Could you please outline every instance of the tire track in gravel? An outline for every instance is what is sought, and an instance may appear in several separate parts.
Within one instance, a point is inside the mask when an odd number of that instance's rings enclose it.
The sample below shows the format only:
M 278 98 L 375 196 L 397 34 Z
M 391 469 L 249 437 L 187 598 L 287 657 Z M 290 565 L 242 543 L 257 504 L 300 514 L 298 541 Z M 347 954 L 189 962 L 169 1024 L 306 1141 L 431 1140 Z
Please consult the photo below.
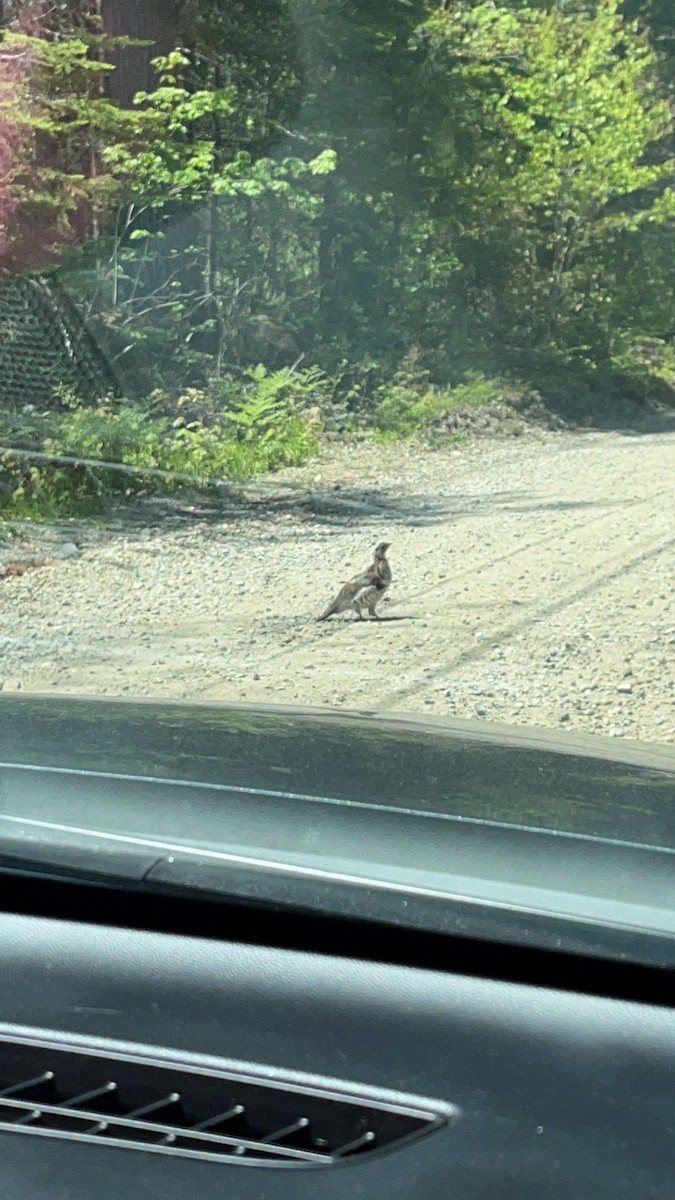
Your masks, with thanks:
M 488 571 L 506 562 L 512 562 L 518 556 L 523 556 L 543 547 L 550 546 L 551 539 L 549 535 L 527 541 L 523 541 L 519 546 L 504 553 L 496 556 L 485 562 L 477 564 L 476 571 Z M 638 499 L 627 501 L 618 501 L 608 507 L 613 510 L 637 507 L 647 504 L 672 493 L 660 491 L 645 499 Z M 609 519 L 613 512 L 603 512 L 586 521 L 586 528 Z M 511 507 L 506 507 L 501 511 L 506 512 L 514 511 Z M 578 508 L 585 507 L 579 504 Z
M 614 559 L 615 566 L 592 579 L 589 583 L 566 595 L 562 599 L 541 607 L 522 619 L 494 632 L 487 632 L 483 643 L 458 653 L 448 664 L 449 670 L 477 661 L 493 651 L 495 647 L 508 641 L 518 634 L 524 632 L 546 618 L 560 613 L 597 592 L 615 580 L 622 579 L 645 564 L 656 559 L 675 549 L 675 536 L 664 542 L 659 542 L 628 561 L 619 556 Z M 399 701 L 416 694 L 419 688 L 415 685 L 424 682 L 419 675 L 409 687 L 396 689 L 382 698 L 383 706 L 396 708 Z

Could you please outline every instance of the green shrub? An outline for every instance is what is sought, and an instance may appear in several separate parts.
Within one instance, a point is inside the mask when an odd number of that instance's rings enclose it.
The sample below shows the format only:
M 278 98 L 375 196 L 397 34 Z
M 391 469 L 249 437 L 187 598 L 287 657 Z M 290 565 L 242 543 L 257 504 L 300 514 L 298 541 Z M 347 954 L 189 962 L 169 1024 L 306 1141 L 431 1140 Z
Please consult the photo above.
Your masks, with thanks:
M 379 396 L 374 412 L 374 425 L 381 434 L 388 437 L 409 437 L 430 432 L 434 425 L 450 413 L 459 409 L 479 408 L 512 401 L 523 393 L 522 386 L 514 382 L 507 382 L 500 378 L 488 378 L 479 373 L 467 373 L 463 382 L 445 391 L 427 386 L 417 391 L 414 387 L 397 384 L 379 389 Z
M 61 397 L 62 412 L 50 415 L 47 425 L 35 426 L 32 442 L 25 434 L 20 442 L 10 436 L 6 443 L 51 454 L 139 468 L 139 474 L 114 471 L 98 465 L 41 463 L 6 454 L 0 458 L 0 511 L 44 516 L 101 509 L 117 494 L 164 492 L 224 479 L 242 481 L 256 474 L 302 463 L 317 450 L 320 421 L 309 405 L 316 389 L 324 384 L 324 377 L 317 371 L 267 373 L 261 366 L 247 371 L 245 384 L 231 384 L 225 405 L 222 387 L 216 396 L 193 389 L 173 402 L 156 392 L 146 405 L 109 401 L 95 408 L 81 407 L 66 395 Z M 192 476 L 192 482 L 160 478 L 144 473 L 143 468 Z
M 660 403 L 675 408 L 675 345 L 662 339 L 635 336 L 625 341 L 623 346 L 613 354 L 611 361 L 612 367 L 619 373 L 638 400 L 645 404 Z
M 477 408 L 493 406 L 511 400 L 515 394 L 519 390 L 517 385 L 506 381 L 500 377 L 487 377 L 479 372 L 467 372 L 464 381 L 445 393 L 446 411 L 459 408 Z
M 401 437 L 410 437 L 427 429 L 442 412 L 442 396 L 430 390 L 421 395 L 412 389 L 401 385 L 381 388 L 381 395 L 375 407 L 374 422 L 376 429 L 383 434 Z

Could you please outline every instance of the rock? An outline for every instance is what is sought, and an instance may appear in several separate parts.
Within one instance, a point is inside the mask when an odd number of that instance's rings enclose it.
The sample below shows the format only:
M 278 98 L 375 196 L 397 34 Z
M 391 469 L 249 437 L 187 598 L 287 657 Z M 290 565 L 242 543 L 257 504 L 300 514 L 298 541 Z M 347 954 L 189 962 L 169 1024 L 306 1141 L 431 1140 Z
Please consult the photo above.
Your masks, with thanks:
M 65 542 L 55 550 L 54 557 L 60 560 L 67 560 L 79 557 L 80 553 L 79 547 L 74 542 Z
M 631 683 L 622 683 L 618 685 L 617 692 L 624 694 L 631 694 L 633 690 Z

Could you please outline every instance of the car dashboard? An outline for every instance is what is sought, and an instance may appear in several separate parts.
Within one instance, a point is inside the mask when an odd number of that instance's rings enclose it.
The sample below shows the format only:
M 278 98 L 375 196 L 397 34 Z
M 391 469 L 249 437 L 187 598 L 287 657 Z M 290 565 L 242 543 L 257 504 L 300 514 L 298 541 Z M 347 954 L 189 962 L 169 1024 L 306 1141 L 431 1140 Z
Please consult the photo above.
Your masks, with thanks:
M 66 861 L 63 829 L 78 830 L 85 846 L 87 804 L 98 829 L 97 862 L 102 856 L 106 788 L 115 790 L 114 776 L 89 773 L 62 742 L 75 710 L 62 710 L 53 728 L 50 706 L 33 708 L 39 734 L 18 745 L 11 707 L 2 702 L 3 725 L 35 784 L 20 801 L 15 761 L 0 777 L 2 813 L 14 829 L 13 858 L 5 843 L 0 911 L 0 1195 L 6 1200 L 117 1200 L 123 1195 L 151 1200 L 217 1200 L 619 1200 L 672 1200 L 675 1133 L 675 1034 L 671 938 L 665 925 L 644 938 L 645 954 L 628 952 L 643 936 L 636 926 L 625 944 L 582 932 L 571 940 L 569 912 L 557 939 L 550 915 L 521 912 L 502 938 L 491 936 L 487 898 L 430 898 L 453 919 L 437 921 L 418 893 L 383 889 L 383 881 L 315 879 L 315 888 L 287 862 L 282 889 L 274 872 L 257 877 L 252 861 L 218 874 L 215 853 L 195 845 L 174 856 L 158 845 L 127 846 L 114 871 L 83 869 L 82 847 Z M 36 773 L 46 797 L 68 754 L 76 777 L 70 799 L 58 793 L 62 865 L 39 837 Z M 629 901 L 631 863 L 644 861 L 636 848 L 615 847 L 623 876 L 623 904 Z M 498 847 L 472 829 L 461 850 L 467 867 L 476 838 L 486 864 Z M 120 810 L 129 811 L 135 783 L 128 776 L 116 795 Z M 665 859 L 658 859 L 659 913 L 667 910 Z M 34 863 L 19 860 L 20 840 L 37 845 Z M 220 813 L 242 832 L 236 807 L 230 800 Z M 560 837 L 571 883 L 574 843 Z M 176 841 L 180 833 L 169 789 L 166 802 Z M 586 846 L 577 862 L 589 873 L 593 859 Z M 662 790 L 670 777 L 662 770 L 653 776 Z M 200 810 L 196 801 L 188 816 L 194 827 Z

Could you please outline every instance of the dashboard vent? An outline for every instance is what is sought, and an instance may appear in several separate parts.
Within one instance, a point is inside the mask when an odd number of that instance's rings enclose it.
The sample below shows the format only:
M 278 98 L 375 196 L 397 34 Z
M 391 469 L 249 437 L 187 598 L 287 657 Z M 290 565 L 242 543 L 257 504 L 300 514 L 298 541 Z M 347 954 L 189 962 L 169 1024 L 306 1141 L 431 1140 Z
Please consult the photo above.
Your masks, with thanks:
M 130 1148 L 213 1161 L 305 1166 L 325 1166 L 371 1154 L 423 1135 L 445 1123 L 441 1114 L 361 1099 L 221 1072 L 215 1073 L 135 1058 L 13 1042 L 0 1042 L 0 1130 L 96 1143 L 111 1143 Z

